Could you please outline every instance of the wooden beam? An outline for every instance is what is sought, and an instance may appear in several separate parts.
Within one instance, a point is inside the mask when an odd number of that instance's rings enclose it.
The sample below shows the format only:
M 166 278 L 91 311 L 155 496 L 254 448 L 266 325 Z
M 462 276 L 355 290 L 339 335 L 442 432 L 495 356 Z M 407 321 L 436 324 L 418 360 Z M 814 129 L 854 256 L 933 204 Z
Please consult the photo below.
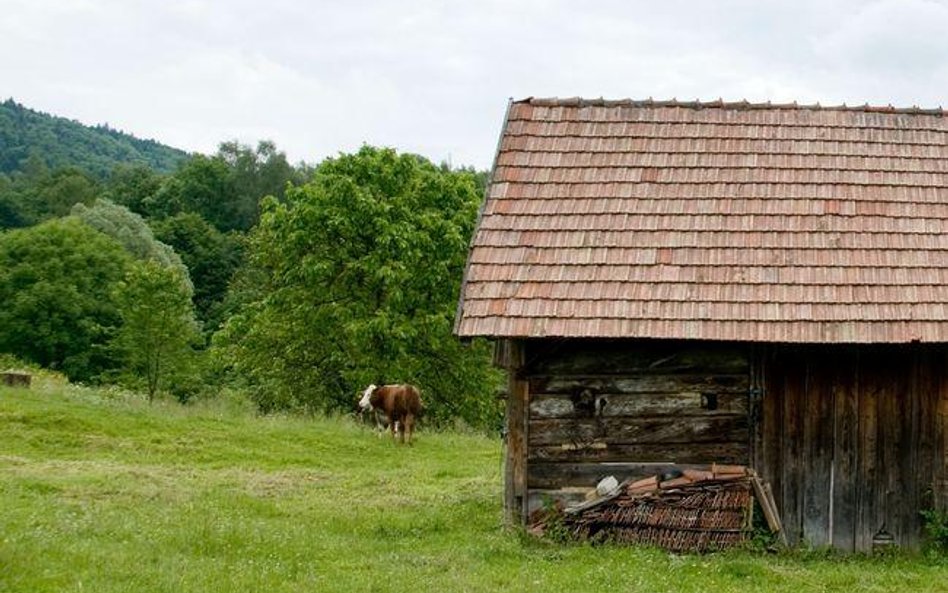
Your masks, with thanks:
M 508 392 L 506 406 L 506 439 L 507 443 L 505 462 L 505 523 L 509 526 L 525 524 L 527 512 L 527 489 L 526 485 L 527 467 L 527 409 L 529 394 L 528 383 L 518 376 L 524 360 L 524 345 L 521 341 L 508 340 L 506 347 L 508 370 Z
M 558 445 L 565 443 L 581 444 L 595 442 L 610 444 L 652 444 L 659 445 L 677 443 L 723 443 L 740 441 L 746 444 L 749 436 L 747 415 L 740 414 L 723 416 L 683 416 L 584 418 L 555 420 L 531 420 L 529 440 L 531 446 Z

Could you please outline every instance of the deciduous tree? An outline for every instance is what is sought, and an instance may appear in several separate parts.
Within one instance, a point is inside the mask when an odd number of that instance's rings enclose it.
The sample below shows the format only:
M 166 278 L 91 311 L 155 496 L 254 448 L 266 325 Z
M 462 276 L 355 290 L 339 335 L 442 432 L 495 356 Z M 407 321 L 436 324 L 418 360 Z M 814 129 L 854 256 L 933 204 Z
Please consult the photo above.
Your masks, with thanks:
M 193 347 L 200 342 L 200 333 L 195 318 L 190 294 L 177 269 L 163 266 L 153 261 L 144 260 L 136 263 L 127 271 L 123 280 L 115 286 L 114 295 L 122 320 L 113 344 L 130 372 L 142 378 L 150 401 L 169 376 L 184 371 L 194 353 Z
M 72 210 L 72 214 L 93 228 L 111 237 L 120 243 L 128 253 L 137 259 L 153 261 L 164 267 L 175 268 L 184 283 L 190 285 L 187 269 L 179 256 L 172 247 L 156 239 L 150 227 L 140 216 L 127 208 L 104 199 L 99 199 L 91 206 L 76 204 Z
M 327 160 L 316 168 L 312 182 L 287 192 L 285 203 L 269 200 L 250 246 L 250 260 L 258 281 L 257 297 L 229 322 L 218 343 L 229 346 L 233 363 L 256 385 L 259 404 L 265 408 L 302 406 L 318 409 L 349 409 L 356 392 L 367 383 L 411 381 L 421 385 L 430 415 L 440 420 L 455 416 L 481 426 L 493 422 L 497 409 L 491 395 L 498 381 L 490 367 L 485 344 L 462 347 L 451 334 L 460 281 L 480 199 L 473 174 L 442 169 L 415 155 L 399 154 L 392 150 L 365 147 L 355 154 Z
M 52 220 L 33 227 L 0 233 L 0 350 L 48 367 L 61 370 L 74 380 L 90 380 L 114 364 L 106 348 L 120 319 L 112 291 L 131 264 L 131 258 L 117 242 L 74 218 Z

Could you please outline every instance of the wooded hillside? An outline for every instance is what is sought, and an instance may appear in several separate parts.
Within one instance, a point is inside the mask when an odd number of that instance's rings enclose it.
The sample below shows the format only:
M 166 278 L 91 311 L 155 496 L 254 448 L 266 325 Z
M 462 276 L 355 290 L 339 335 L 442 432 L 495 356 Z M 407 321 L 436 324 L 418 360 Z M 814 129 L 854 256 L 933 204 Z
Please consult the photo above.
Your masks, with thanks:
M 154 140 L 138 138 L 105 125 L 87 126 L 75 121 L 33 110 L 9 99 L 0 104 L 0 174 L 23 170 L 31 156 L 38 159 L 48 168 L 76 166 L 101 179 L 107 175 L 119 164 L 133 164 L 144 165 L 159 172 L 169 172 L 186 159 L 187 152 L 164 145 Z

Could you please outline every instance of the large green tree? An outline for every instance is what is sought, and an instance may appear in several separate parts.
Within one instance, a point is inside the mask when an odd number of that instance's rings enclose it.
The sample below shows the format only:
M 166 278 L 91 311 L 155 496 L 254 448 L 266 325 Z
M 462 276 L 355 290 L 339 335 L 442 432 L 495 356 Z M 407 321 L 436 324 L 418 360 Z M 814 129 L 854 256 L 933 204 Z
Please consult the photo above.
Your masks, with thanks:
M 497 379 L 490 367 L 485 344 L 462 346 L 451 334 L 458 290 L 480 199 L 473 174 L 442 169 L 420 157 L 364 146 L 358 153 L 327 160 L 316 168 L 311 182 L 288 191 L 284 204 L 270 199 L 250 244 L 249 303 L 227 325 L 218 342 L 228 347 L 236 368 L 249 378 L 262 408 L 297 407 L 326 410 L 351 409 L 356 393 L 368 383 L 411 381 L 421 386 L 430 416 L 440 420 L 458 416 L 473 424 L 485 425 L 493 421 L 498 410 L 492 396 Z
M 74 380 L 91 380 L 114 364 L 106 347 L 120 319 L 114 298 L 114 287 L 123 277 L 132 259 L 117 242 L 74 218 L 51 220 L 33 227 L 0 233 L 0 350 L 48 367 L 61 370 Z

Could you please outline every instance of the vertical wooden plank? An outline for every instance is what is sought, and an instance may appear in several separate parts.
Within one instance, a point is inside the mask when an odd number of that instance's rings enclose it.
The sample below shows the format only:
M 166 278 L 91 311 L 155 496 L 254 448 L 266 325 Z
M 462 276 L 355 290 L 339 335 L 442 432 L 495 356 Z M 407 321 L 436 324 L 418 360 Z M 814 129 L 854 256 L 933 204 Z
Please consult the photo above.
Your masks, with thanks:
M 780 382 L 775 380 L 781 377 L 780 367 L 776 363 L 776 353 L 772 347 L 762 359 L 761 374 L 761 384 L 763 388 L 761 405 L 762 411 L 760 420 L 761 426 L 761 445 L 755 465 L 757 472 L 771 485 L 778 510 L 783 505 L 781 448 L 784 422 L 783 415 L 783 404 L 785 396 Z
M 900 395 L 904 377 L 902 354 L 890 348 L 887 358 L 878 365 L 883 371 L 879 379 L 880 387 L 878 394 L 878 475 L 877 482 L 878 528 L 885 527 L 886 531 L 894 536 L 896 543 L 901 544 L 902 535 L 899 506 L 903 501 L 900 489 L 901 469 L 900 464 L 904 461 L 899 455 L 901 432 L 901 400 Z
M 859 363 L 858 349 L 851 347 L 842 351 L 840 361 L 834 370 L 834 378 L 832 387 L 834 404 L 833 417 L 833 468 L 832 525 L 831 542 L 834 547 L 842 551 L 851 552 L 855 551 L 856 492 L 858 487 L 857 470 L 858 400 L 857 396 L 858 384 L 857 371 Z
M 918 402 L 917 412 L 913 419 L 913 435 L 912 446 L 915 452 L 915 494 L 916 506 L 908 518 L 911 522 L 912 547 L 917 548 L 922 542 L 922 522 L 918 511 L 933 508 L 933 495 L 936 487 L 935 464 L 936 460 L 935 449 L 937 414 L 938 388 L 935 349 L 931 346 L 918 346 L 914 357 L 915 371 L 912 395 Z
M 857 394 L 858 425 L 857 430 L 857 481 L 861 484 L 856 493 L 855 549 L 859 552 L 871 552 L 872 538 L 881 525 L 881 510 L 878 468 L 879 454 L 879 434 L 878 419 L 881 375 L 877 366 L 883 361 L 876 353 L 865 350 L 860 358 L 857 373 L 857 381 L 859 388 Z
M 803 530 L 802 488 L 804 477 L 802 458 L 803 454 L 803 418 L 806 390 L 806 366 L 798 349 L 786 347 L 780 353 L 776 366 L 780 368 L 783 400 L 783 427 L 781 459 L 782 472 L 781 497 L 782 502 L 781 511 L 784 526 L 790 544 L 794 545 L 800 541 Z
M 901 502 L 897 508 L 897 520 L 900 527 L 901 536 L 900 545 L 910 549 L 917 548 L 920 542 L 921 528 L 918 513 L 921 507 L 921 493 L 920 484 L 922 480 L 919 474 L 919 447 L 921 440 L 920 430 L 923 386 L 921 372 L 923 350 L 920 345 L 915 344 L 900 348 L 904 351 L 901 392 L 898 396 L 901 412 L 899 416 L 899 441 L 897 452 L 901 467 L 897 489 L 901 495 Z
M 935 359 L 937 363 L 934 367 L 937 373 L 934 379 L 936 387 L 936 406 L 934 435 L 934 464 L 933 507 L 944 512 L 948 512 L 948 350 L 941 350 Z
M 916 396 L 916 368 L 915 361 L 918 345 L 899 347 L 898 366 L 895 375 L 897 380 L 894 397 L 894 421 L 895 447 L 893 453 L 898 466 L 891 485 L 893 504 L 890 510 L 894 524 L 898 526 L 896 535 L 899 546 L 910 548 L 918 544 L 918 537 L 915 533 L 918 523 L 916 516 L 919 510 L 917 464 L 917 451 L 914 446 L 918 422 L 919 400 Z
M 762 424 L 763 408 L 762 349 L 758 346 L 751 346 L 749 353 L 749 388 L 747 396 L 748 423 L 750 435 L 748 461 L 749 465 L 754 468 L 761 468 L 763 464 L 763 428 Z
M 526 484 L 527 433 L 528 383 L 520 375 L 524 359 L 522 342 L 510 340 L 507 349 L 507 359 L 510 364 L 508 368 L 508 390 L 506 410 L 507 448 L 505 462 L 505 521 L 508 526 L 525 524 L 527 499 Z
M 810 349 L 807 365 L 803 436 L 804 471 L 803 488 L 803 540 L 812 547 L 825 547 L 831 543 L 830 504 L 834 483 L 832 472 L 833 436 L 833 426 L 832 417 L 834 408 L 832 387 L 833 377 L 832 366 L 838 364 L 838 349 L 829 350 L 822 348 Z

